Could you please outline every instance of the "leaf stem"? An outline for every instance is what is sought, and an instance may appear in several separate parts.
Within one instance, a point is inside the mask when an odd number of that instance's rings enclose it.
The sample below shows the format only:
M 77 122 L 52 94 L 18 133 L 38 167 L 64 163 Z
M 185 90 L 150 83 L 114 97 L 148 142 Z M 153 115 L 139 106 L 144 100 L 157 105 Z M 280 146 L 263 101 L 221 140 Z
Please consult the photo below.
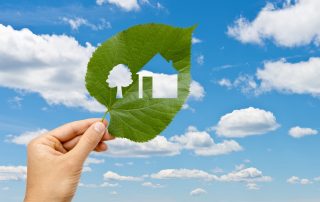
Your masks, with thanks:
M 101 122 L 103 122 L 105 119 L 108 112 L 108 109 L 107 109 L 102 118 Z

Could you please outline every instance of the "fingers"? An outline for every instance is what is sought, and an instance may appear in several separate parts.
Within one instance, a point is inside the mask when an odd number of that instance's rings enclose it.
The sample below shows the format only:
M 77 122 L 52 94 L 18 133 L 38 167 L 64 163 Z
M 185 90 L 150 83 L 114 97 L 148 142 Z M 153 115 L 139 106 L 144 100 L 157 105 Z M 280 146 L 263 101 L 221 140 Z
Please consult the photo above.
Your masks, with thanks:
M 99 143 L 102 139 L 105 133 L 106 129 L 105 125 L 101 122 L 96 122 L 90 126 L 82 136 L 79 141 L 74 148 L 70 151 L 69 150 L 69 154 L 73 159 L 74 160 L 80 162 L 78 163 L 83 163 L 92 150 L 97 147 Z M 100 146 L 103 147 L 105 146 Z
M 101 121 L 101 119 L 99 118 L 90 118 L 92 119 L 87 119 L 73 122 L 66 124 L 51 131 L 50 134 L 51 135 L 58 139 L 61 142 L 65 142 L 70 140 L 74 138 L 79 135 L 82 135 L 93 123 Z M 104 122 L 103 122 L 105 126 L 107 125 L 107 121 L 105 119 Z
M 78 135 L 80 136 L 77 136 L 70 140 L 64 143 L 63 142 L 63 147 L 68 151 L 74 148 L 75 146 L 79 141 L 82 136 L 83 135 Z M 100 141 L 105 141 L 112 140 L 115 138 L 109 134 L 107 130 L 106 129 L 105 135 L 104 133 L 102 140 Z M 97 149 L 97 148 L 98 147 L 94 148 Z
M 103 142 L 99 142 L 95 149 L 93 150 L 97 152 L 102 152 L 107 150 L 108 149 L 107 144 Z

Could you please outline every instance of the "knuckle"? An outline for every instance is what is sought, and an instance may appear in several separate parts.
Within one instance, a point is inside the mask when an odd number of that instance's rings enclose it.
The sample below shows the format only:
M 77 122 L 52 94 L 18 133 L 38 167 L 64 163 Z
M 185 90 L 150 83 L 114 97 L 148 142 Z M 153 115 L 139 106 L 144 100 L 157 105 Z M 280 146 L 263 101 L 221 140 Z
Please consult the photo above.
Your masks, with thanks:
M 82 137 L 84 141 L 91 145 L 98 143 L 97 142 L 97 141 L 95 137 L 96 136 L 90 135 L 85 135 Z

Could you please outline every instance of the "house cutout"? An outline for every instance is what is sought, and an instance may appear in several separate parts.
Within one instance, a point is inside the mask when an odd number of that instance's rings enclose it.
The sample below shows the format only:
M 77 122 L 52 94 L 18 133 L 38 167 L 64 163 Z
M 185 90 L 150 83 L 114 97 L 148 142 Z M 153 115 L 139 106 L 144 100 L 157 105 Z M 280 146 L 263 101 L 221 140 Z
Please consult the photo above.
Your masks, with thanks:
M 137 73 L 139 77 L 139 98 L 144 98 L 144 80 L 149 79 L 151 80 L 152 88 L 152 98 L 178 98 L 178 76 L 177 71 L 173 68 L 172 63 L 167 62 L 160 54 L 156 54 L 144 67 L 143 70 Z M 154 73 L 156 72 L 162 72 L 160 73 Z
M 157 54 L 144 66 L 142 70 L 137 73 L 138 77 L 138 98 L 145 98 L 147 93 L 145 88 L 151 88 L 152 93 L 149 93 L 148 97 L 157 98 L 178 98 L 178 75 L 172 64 L 167 62 L 160 54 Z M 121 87 L 125 87 L 130 86 L 132 82 L 130 69 L 126 66 L 122 64 L 117 64 L 109 73 L 108 79 L 106 81 L 109 85 L 110 88 L 117 87 L 117 94 L 116 98 L 122 98 L 122 91 Z M 155 73 L 147 69 L 151 69 L 154 71 L 158 71 L 163 73 Z M 145 83 L 150 83 L 152 87 L 148 86 L 145 86 Z

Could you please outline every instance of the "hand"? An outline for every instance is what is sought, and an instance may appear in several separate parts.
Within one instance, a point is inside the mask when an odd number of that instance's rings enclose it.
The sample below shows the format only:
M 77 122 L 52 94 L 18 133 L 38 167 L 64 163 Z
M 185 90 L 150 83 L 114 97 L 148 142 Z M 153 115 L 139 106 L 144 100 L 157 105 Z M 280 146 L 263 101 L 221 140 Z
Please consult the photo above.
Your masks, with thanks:
M 107 150 L 107 145 L 102 141 L 114 139 L 107 131 L 106 128 L 107 123 L 105 120 L 102 124 L 101 119 L 87 119 L 66 124 L 34 139 L 28 145 L 27 179 L 27 185 L 25 198 L 25 202 L 62 202 L 71 201 L 76 191 L 80 178 L 84 162 L 92 150 L 99 152 Z

